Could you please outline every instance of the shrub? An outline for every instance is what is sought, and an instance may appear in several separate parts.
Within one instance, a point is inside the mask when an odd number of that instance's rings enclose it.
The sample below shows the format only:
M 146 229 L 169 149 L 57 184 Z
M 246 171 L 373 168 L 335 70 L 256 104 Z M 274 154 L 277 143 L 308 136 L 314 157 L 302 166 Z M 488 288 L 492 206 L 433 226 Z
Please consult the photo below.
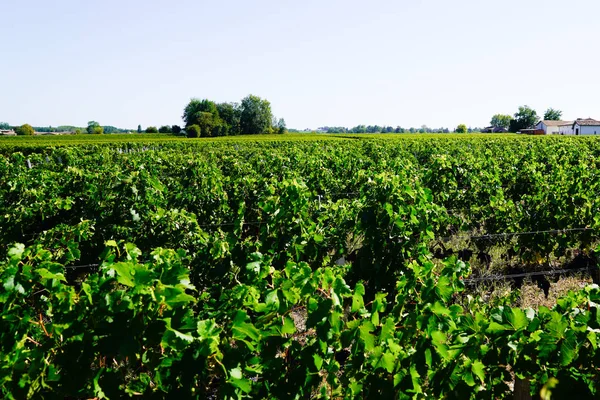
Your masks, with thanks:
M 200 126 L 196 125 L 191 125 L 186 128 L 188 138 L 197 138 L 201 136 L 201 131 Z
M 467 133 L 467 126 L 464 124 L 460 124 L 456 129 L 456 133 Z
M 15 131 L 17 135 L 34 135 L 34 130 L 32 126 L 28 124 L 24 124 L 19 127 L 16 128 Z

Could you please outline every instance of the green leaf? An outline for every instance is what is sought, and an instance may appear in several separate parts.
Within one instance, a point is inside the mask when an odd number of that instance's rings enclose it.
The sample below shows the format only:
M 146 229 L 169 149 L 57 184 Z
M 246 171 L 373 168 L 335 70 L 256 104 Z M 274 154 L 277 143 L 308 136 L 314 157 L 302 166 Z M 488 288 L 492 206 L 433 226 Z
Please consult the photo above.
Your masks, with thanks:
M 14 244 L 8 251 L 8 255 L 10 259 L 15 260 L 21 260 L 24 252 L 25 248 L 24 244 L 18 243 Z
M 284 319 L 283 326 L 281 332 L 281 334 L 285 335 L 288 334 L 293 334 L 296 332 L 296 328 L 293 320 L 288 316 L 287 315 Z
M 507 327 L 496 322 L 491 322 L 488 327 L 486 331 L 489 333 L 499 333 L 503 332 L 507 330 Z
M 437 350 L 441 357 L 447 360 L 451 359 L 451 357 L 448 350 L 449 350 L 447 343 L 446 345 L 447 339 L 446 335 L 442 332 L 438 331 L 435 331 L 431 333 L 432 342 Z
M 362 340 L 365 347 L 365 351 L 369 352 L 374 350 L 375 344 L 375 337 L 372 333 L 375 329 L 374 325 L 369 321 L 365 321 L 359 328 L 359 335 L 361 340 Z
M 84 282 L 82 284 L 82 292 L 85 294 L 88 301 L 90 305 L 93 304 L 92 291 L 91 287 L 88 283 Z
M 229 370 L 230 376 L 228 382 L 233 386 L 241 390 L 245 393 L 250 393 L 252 388 L 252 383 L 249 379 L 243 378 L 242 371 L 239 367 Z
M 100 386 L 99 380 L 101 375 L 105 370 L 104 368 L 101 368 L 95 376 L 93 380 L 94 389 L 94 393 L 97 398 L 100 399 L 108 399 L 105 394 L 102 390 Z
M 560 349 L 560 365 L 565 367 L 571 364 L 575 358 L 577 354 L 577 339 L 576 334 L 572 331 L 566 331 L 565 338 L 561 344 Z
M 321 370 L 322 365 L 323 363 L 323 359 L 319 354 L 315 353 L 313 353 L 313 358 L 314 364 L 317 370 Z
M 597 336 L 595 332 L 593 331 L 588 331 L 588 332 L 587 336 L 589 341 L 592 346 L 593 349 L 597 349 L 598 348 L 597 343 Z
M 166 330 L 163 336 L 162 343 L 164 347 L 171 347 L 180 350 L 186 346 L 182 343 L 190 343 L 194 341 L 194 336 L 190 334 L 183 333 L 178 330 L 173 328 L 171 324 L 171 318 L 164 318 L 163 320 L 166 324 Z
M 352 297 L 352 301 L 351 312 L 355 313 L 363 309 L 364 309 L 364 302 L 363 297 L 365 293 L 365 289 L 363 284 L 361 283 L 357 283 Z
M 132 264 L 123 262 L 119 262 L 114 264 L 110 265 L 110 268 L 114 270 L 117 274 L 117 281 L 121 284 L 126 285 L 124 286 L 134 287 L 135 285 L 134 279 L 132 273 Z
M 439 316 L 449 316 L 451 311 L 439 302 L 437 300 L 431 308 L 431 311 L 435 314 Z
M 472 364 L 471 369 L 474 375 L 478 377 L 482 383 L 485 381 L 485 367 L 483 363 L 481 361 L 477 360 Z
M 518 331 L 524 329 L 528 326 L 529 321 L 524 311 L 518 308 L 512 308 L 506 307 L 504 310 L 504 316 L 509 325 L 511 326 L 514 331 Z
M 35 270 L 38 275 L 43 279 L 51 280 L 56 279 L 63 282 L 67 283 L 66 279 L 62 273 L 53 273 L 44 268 L 39 268 Z
M 448 302 L 452 297 L 454 293 L 454 289 L 451 281 L 449 277 L 444 275 L 439 277 L 438 281 L 435 287 L 435 292 L 443 301 Z
M 254 341 L 259 341 L 261 337 L 260 332 L 253 324 L 245 322 L 248 318 L 246 313 L 243 311 L 237 311 L 233 321 L 232 330 L 234 339 L 242 339 L 249 338 Z
M 383 324 L 381 329 L 381 333 L 379 339 L 380 343 L 386 342 L 388 339 L 392 339 L 394 338 L 395 326 L 395 322 L 393 318 L 391 317 L 386 317 Z
M 424 392 L 422 392 L 422 388 L 420 384 L 420 376 L 416 368 L 416 365 L 412 364 L 410 368 L 411 380 L 412 380 L 413 388 L 412 392 L 416 394 L 420 394 Z
M 389 352 L 384 352 L 381 358 L 380 365 L 380 366 L 387 370 L 388 373 L 392 373 L 394 369 L 396 363 L 396 359 L 393 354 Z

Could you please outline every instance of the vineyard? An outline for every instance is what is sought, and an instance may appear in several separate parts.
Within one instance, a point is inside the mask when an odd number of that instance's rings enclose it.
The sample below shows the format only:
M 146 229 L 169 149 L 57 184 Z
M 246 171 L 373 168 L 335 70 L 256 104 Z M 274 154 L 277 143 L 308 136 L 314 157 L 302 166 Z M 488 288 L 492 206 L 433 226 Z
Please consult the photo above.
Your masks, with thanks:
M 397 137 L 350 135 L 211 140 L 191 140 L 158 136 L 141 139 L 23 138 L 0 139 L 0 353 L 0 391 L 6 399 L 222 398 L 325 399 L 513 398 L 516 384 L 524 384 L 535 398 L 597 398 L 600 392 L 600 287 L 589 284 L 563 294 L 552 306 L 527 307 L 520 303 L 518 281 L 508 295 L 493 296 L 478 287 L 490 278 L 560 270 L 550 281 L 577 269 L 594 277 L 600 225 L 600 141 L 590 138 L 443 135 Z

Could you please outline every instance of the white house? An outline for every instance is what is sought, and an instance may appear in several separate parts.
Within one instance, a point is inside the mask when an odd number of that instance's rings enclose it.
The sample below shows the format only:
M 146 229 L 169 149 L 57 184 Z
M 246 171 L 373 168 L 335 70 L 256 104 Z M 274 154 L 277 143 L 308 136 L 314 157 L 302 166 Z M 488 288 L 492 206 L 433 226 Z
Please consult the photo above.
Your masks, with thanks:
M 564 124 L 565 125 L 572 125 L 574 121 L 567 121 L 547 120 L 542 120 L 536 124 L 535 129 L 544 131 L 544 134 L 560 134 L 560 126 Z
M 574 134 L 573 127 L 573 121 L 568 121 L 560 125 L 559 126 L 559 134 L 562 135 L 572 135 Z
M 600 134 L 600 121 L 589 118 L 585 119 L 578 119 L 574 121 L 573 126 L 573 133 L 571 134 L 578 135 L 595 135 Z

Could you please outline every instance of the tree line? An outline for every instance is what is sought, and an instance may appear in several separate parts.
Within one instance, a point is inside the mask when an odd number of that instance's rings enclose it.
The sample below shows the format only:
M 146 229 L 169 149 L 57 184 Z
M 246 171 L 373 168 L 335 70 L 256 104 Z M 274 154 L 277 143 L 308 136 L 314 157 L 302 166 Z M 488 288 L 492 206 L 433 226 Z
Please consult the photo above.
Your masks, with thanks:
M 239 103 L 217 103 L 211 100 L 194 98 L 185 106 L 182 118 L 185 124 L 183 128 L 178 125 L 149 126 L 143 130 L 140 124 L 137 129 L 137 133 L 158 133 L 179 135 L 184 134 L 190 137 L 211 137 L 237 135 L 283 133 L 288 132 L 284 118 L 278 119 L 272 114 L 270 101 L 250 94 Z M 133 131 L 112 126 L 103 126 L 95 121 L 90 121 L 86 128 L 67 125 L 55 127 L 33 127 L 28 124 L 17 126 L 12 126 L 5 122 L 0 122 L 0 129 L 14 129 L 18 135 L 31 135 L 35 132 L 66 132 L 95 134 L 126 133 Z M 533 128 L 540 119 L 536 111 L 529 106 L 525 105 L 519 107 L 515 115 L 501 114 L 493 115 L 490 122 L 491 127 L 495 130 L 514 132 Z M 351 128 L 339 126 L 326 126 L 318 128 L 318 132 L 333 133 L 451 133 L 450 128 L 433 128 L 423 125 L 419 128 L 406 128 L 399 126 L 358 125 Z M 562 116 L 562 111 L 552 108 L 548 108 L 543 115 L 543 120 L 560 120 Z M 482 128 L 476 127 L 472 128 L 460 123 L 452 132 L 461 133 L 481 132 Z M 295 133 L 299 130 L 290 130 Z
M 464 133 L 471 132 L 479 132 L 481 128 L 469 128 L 462 124 L 452 130 L 446 127 L 436 128 L 431 128 L 426 125 L 423 125 L 419 128 L 412 127 L 410 128 L 406 128 L 399 126 L 394 127 L 390 126 L 368 125 L 359 125 L 352 128 L 340 127 L 329 127 L 327 126 L 318 128 L 316 131 L 328 133 L 446 133 L 455 132 L 462 133 L 462 131 L 464 126 Z

